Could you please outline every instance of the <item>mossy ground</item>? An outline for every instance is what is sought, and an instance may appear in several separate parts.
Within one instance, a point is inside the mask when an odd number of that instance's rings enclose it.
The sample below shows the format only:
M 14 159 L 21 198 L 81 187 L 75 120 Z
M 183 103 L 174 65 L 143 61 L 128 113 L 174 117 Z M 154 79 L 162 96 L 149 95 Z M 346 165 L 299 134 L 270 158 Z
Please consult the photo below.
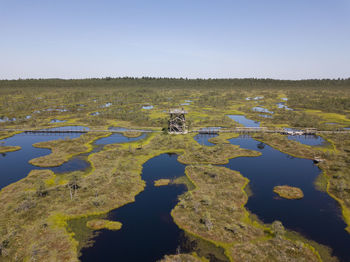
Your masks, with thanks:
M 280 197 L 288 199 L 300 199 L 304 197 L 304 195 L 301 189 L 299 188 L 293 187 L 286 185 L 282 185 L 284 186 L 276 186 L 273 188 L 273 192 L 274 192 L 280 196 Z
M 134 138 L 138 137 L 142 135 L 142 133 L 137 131 L 126 131 L 124 132 L 123 133 L 123 134 L 125 137 Z
M 165 186 L 169 184 L 170 182 L 171 184 L 171 180 L 169 179 L 160 179 L 155 181 L 154 182 L 154 186 Z
M 133 201 L 136 194 L 143 190 L 145 184 L 140 175 L 144 162 L 160 154 L 170 152 L 184 155 L 183 160 L 190 164 L 205 163 L 220 163 L 227 162 L 227 159 L 244 154 L 249 156 L 250 152 L 233 147 L 226 147 L 214 146 L 216 157 L 205 153 L 207 148 L 199 145 L 194 139 L 192 135 L 174 136 L 153 133 L 143 140 L 129 143 L 107 145 L 102 151 L 90 155 L 88 159 L 92 168 L 87 172 L 77 171 L 56 176 L 51 170 L 34 170 L 25 178 L 2 189 L 0 195 L 2 213 L 0 219 L 3 232 L 1 236 L 1 241 L 7 240 L 9 244 L 4 252 L 8 254 L 6 258 L 16 256 L 23 259 L 34 258 L 40 260 L 46 259 L 61 260 L 67 257 L 77 258 L 79 243 L 73 238 L 73 234 L 68 233 L 66 227 L 69 219 L 106 213 L 111 210 L 117 208 Z M 39 235 L 45 233 L 45 240 L 36 239 L 34 247 L 27 247 L 26 240 L 32 234 Z M 87 140 L 80 140 L 82 144 L 91 142 Z M 199 151 L 200 159 L 193 153 Z M 54 250 L 49 248 L 55 246 Z
M 19 146 L 1 146 L 0 144 L 0 154 L 11 152 L 17 151 L 21 149 L 21 147 Z
M 321 259 L 318 253 L 312 245 L 301 242 L 296 242 L 284 235 L 284 231 L 280 232 L 271 227 L 256 220 L 251 220 L 250 215 L 244 207 L 248 197 L 243 189 L 249 181 L 237 172 L 223 167 L 208 165 L 191 165 L 186 168 L 186 174 L 195 186 L 195 189 L 183 195 L 180 199 L 179 203 L 172 212 L 175 222 L 184 230 L 196 236 L 210 241 L 222 247 L 226 250 L 226 255 L 233 261 L 318 261 Z M 329 253 L 325 253 L 330 257 Z
M 182 136 L 168 136 L 160 134 L 151 134 L 144 140 L 126 144 L 104 146 L 103 150 L 88 157 L 92 169 L 57 175 L 47 170 L 34 170 L 25 178 L 1 190 L 0 241 L 3 261 L 19 260 L 56 261 L 76 261 L 81 247 L 73 230 L 66 230 L 70 221 L 100 215 L 133 201 L 136 194 L 143 190 L 145 185 L 140 176 L 143 163 L 157 155 L 169 152 L 180 154 L 179 160 L 189 165 L 188 170 L 213 173 L 218 179 L 207 174 L 202 177 L 191 171 L 187 172 L 187 183 L 192 193 L 185 194 L 180 203 L 190 207 L 181 211 L 180 226 L 189 218 L 198 219 L 189 222 L 186 229 L 225 248 L 227 256 L 237 261 L 244 259 L 256 260 L 259 254 L 262 261 L 266 260 L 266 252 L 271 251 L 268 255 L 282 262 L 288 253 L 291 258 L 312 261 L 319 258 L 311 246 L 316 248 L 324 261 L 331 261 L 318 249 L 301 237 L 298 242 L 287 233 L 280 238 L 271 233 L 271 227 L 251 218 L 244 206 L 247 197 L 243 189 L 248 182 L 236 172 L 214 167 L 209 164 L 226 164 L 229 158 L 241 156 L 258 156 L 257 152 L 242 149 L 228 144 L 226 140 L 236 135 L 224 134 L 210 140 L 218 145 L 209 148 L 198 145 L 193 139 L 193 134 Z M 167 124 L 167 110 L 189 100 L 193 101 L 184 108 L 189 111 L 187 118 L 190 130 L 207 126 L 233 127 L 240 125 L 228 118 L 226 114 L 241 114 L 260 122 L 263 127 L 316 127 L 330 130 L 348 125 L 350 112 L 344 100 L 350 97 L 346 84 L 335 82 L 335 87 L 331 90 L 326 89 L 329 84 L 302 82 L 280 82 L 275 86 L 268 81 L 250 80 L 239 82 L 189 80 L 183 82 L 175 80 L 169 85 L 169 81 L 138 80 L 135 86 L 133 80 L 103 81 L 102 87 L 94 80 L 86 86 L 83 81 L 60 82 L 51 87 L 52 82 L 29 81 L 29 85 L 24 81 L 0 83 L 0 114 L 17 120 L 13 122 L 0 123 L 0 128 L 28 128 L 37 129 L 70 125 L 81 125 L 96 129 L 106 129 L 111 126 L 161 131 Z M 283 136 L 266 134 L 254 137 L 279 150 L 294 156 L 312 159 L 316 156 L 326 160 L 318 165 L 323 171 L 327 186 L 327 192 L 341 204 L 346 222 L 350 225 L 350 204 L 349 135 L 324 135 L 331 147 L 313 147 L 302 145 Z M 52 150 L 52 154 L 32 161 L 38 165 L 47 166 L 60 165 L 73 155 L 89 151 L 94 135 L 88 134 L 79 139 L 40 144 Z M 255 106 L 261 106 L 274 112 L 273 118 L 263 118 L 251 108 Z M 287 105 L 298 110 L 292 111 L 276 108 L 282 97 L 288 97 Z M 16 132 L 0 132 L 0 140 L 10 136 Z M 152 104 L 155 109 L 147 110 L 141 109 L 145 103 Z M 227 208 L 218 202 L 220 209 L 211 208 L 220 200 L 227 204 Z M 178 87 L 176 83 L 192 83 L 189 87 Z M 66 120 L 66 123 L 51 123 L 52 119 Z M 260 100 L 248 100 L 244 98 L 262 96 Z M 336 128 L 324 123 L 335 122 L 339 124 Z M 92 112 L 100 112 L 100 116 L 91 116 Z M 108 102 L 113 104 L 109 107 L 103 106 Z M 179 205 L 172 213 L 179 212 Z M 213 229 L 207 230 L 211 223 Z
M 86 225 L 87 225 L 88 228 L 95 230 L 107 229 L 110 230 L 117 230 L 121 229 L 122 225 L 120 222 L 115 221 L 111 221 L 103 219 L 92 219 L 94 220 L 89 220 Z

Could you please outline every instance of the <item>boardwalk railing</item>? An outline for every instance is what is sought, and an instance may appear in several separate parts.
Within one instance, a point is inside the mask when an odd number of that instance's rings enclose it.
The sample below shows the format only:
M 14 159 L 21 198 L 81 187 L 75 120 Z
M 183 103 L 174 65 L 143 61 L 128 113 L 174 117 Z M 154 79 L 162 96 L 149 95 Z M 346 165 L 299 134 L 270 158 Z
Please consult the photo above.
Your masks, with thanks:
M 31 134 L 40 133 L 50 133 L 55 134 L 63 133 L 61 134 L 68 133 L 86 133 L 90 132 L 101 133 L 114 133 L 135 132 L 147 133 L 154 132 L 159 132 L 161 131 L 145 130 L 128 129 L 126 130 L 91 130 L 84 128 L 75 128 L 71 129 L 61 128 L 63 129 L 58 128 L 55 128 L 51 129 L 42 129 L 38 130 L 32 129 L 0 129 L 0 131 L 7 132 L 18 132 Z
M 275 129 L 264 127 L 236 127 L 234 128 L 205 128 L 195 129 L 189 132 L 192 133 L 207 134 L 232 133 L 240 133 L 244 134 L 255 133 L 277 133 L 285 135 L 313 135 L 317 133 L 330 134 L 350 134 L 350 130 L 336 130 L 332 131 L 328 130 L 319 130 L 308 128 L 303 129 L 299 128 L 290 128 L 290 131 L 283 128 L 275 128 Z M 31 134 L 38 133 L 56 134 L 73 133 L 86 133 L 90 132 L 101 133 L 113 133 L 136 132 L 146 133 L 157 132 L 161 132 L 163 131 L 147 130 L 130 129 L 124 130 L 90 130 L 83 128 L 77 128 L 67 129 L 63 127 L 62 128 L 44 129 L 37 130 L 33 129 L 0 129 L 0 131 L 10 132 L 33 133 Z

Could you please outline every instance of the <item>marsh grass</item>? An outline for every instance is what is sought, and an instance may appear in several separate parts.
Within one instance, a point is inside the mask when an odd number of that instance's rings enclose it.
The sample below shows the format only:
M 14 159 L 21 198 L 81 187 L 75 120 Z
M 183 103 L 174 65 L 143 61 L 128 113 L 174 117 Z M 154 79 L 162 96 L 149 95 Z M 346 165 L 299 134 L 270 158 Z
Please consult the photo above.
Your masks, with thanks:
M 292 187 L 287 185 L 282 185 L 284 186 L 275 186 L 273 189 L 273 191 L 281 197 L 287 199 L 300 199 L 304 197 L 304 195 L 301 189 L 296 187 Z
M 154 181 L 154 186 L 156 186 L 156 187 L 169 185 L 172 181 L 169 179 L 161 179 Z
M 257 152 L 244 150 L 227 144 L 230 135 L 220 135 L 210 141 L 218 145 L 209 148 L 198 145 L 191 134 L 183 136 L 170 136 L 158 134 L 151 134 L 141 141 L 123 144 L 106 145 L 100 152 L 89 155 L 88 160 L 91 164 L 91 169 L 57 175 L 48 170 L 34 170 L 25 178 L 0 190 L 0 225 L 1 261 L 11 261 L 15 258 L 19 261 L 77 261 L 80 248 L 86 244 L 93 231 L 86 227 L 87 220 L 93 217 L 99 218 L 111 210 L 132 202 L 134 198 L 145 186 L 141 176 L 142 166 L 147 160 L 160 154 L 170 152 L 180 154 L 179 160 L 186 164 L 201 165 L 188 167 L 187 178 L 176 182 L 186 183 L 191 191 L 185 194 L 173 212 L 176 223 L 192 233 L 224 248 L 226 254 L 230 259 L 247 261 L 259 259 L 283 261 L 287 254 L 298 261 L 316 261 L 317 253 L 313 248 L 316 244 L 293 238 L 288 232 L 281 238 L 274 237 L 269 226 L 255 219 L 244 209 L 248 181 L 236 172 L 209 165 L 227 163 L 229 158 L 246 155 L 256 156 Z M 178 106 L 186 99 L 192 100 L 187 117 L 190 129 L 212 126 L 232 127 L 240 125 L 228 118 L 226 114 L 241 114 L 260 122 L 263 127 L 325 127 L 324 122 L 335 122 L 343 126 L 348 126 L 350 111 L 350 80 L 275 81 L 268 79 L 232 79 L 188 80 L 184 79 L 124 78 L 119 79 L 107 78 L 80 80 L 30 80 L 0 81 L 0 115 L 17 119 L 12 122 L 0 123 L 0 128 L 38 129 L 68 125 L 81 125 L 97 129 L 106 129 L 110 126 L 121 126 L 133 129 L 160 130 L 167 126 L 167 110 Z M 264 135 L 255 137 L 279 150 L 294 156 L 312 159 L 317 156 L 326 160 L 318 165 L 324 172 L 323 186 L 327 180 L 327 192 L 341 204 L 344 217 L 350 226 L 350 172 L 349 167 L 350 135 L 338 136 L 331 135 L 323 136 L 333 145 L 328 147 L 309 147 L 278 135 Z M 53 151 L 50 155 L 32 161 L 36 164 L 44 166 L 60 165 L 73 155 L 89 152 L 93 135 L 88 134 L 80 139 L 39 144 Z M 250 109 L 258 104 L 245 98 L 262 96 L 258 103 L 262 107 L 274 111 L 273 118 L 262 119 Z M 192 261 L 205 261 L 194 254 L 188 255 L 166 256 L 167 261 L 176 261 L 180 258 Z M 287 106 L 297 110 L 291 111 L 275 108 L 282 97 L 288 97 Z M 153 110 L 141 110 L 145 103 L 154 105 Z M 0 132 L 0 140 L 16 133 Z M 331 261 L 320 249 L 316 248 L 324 261 Z M 53 118 L 67 121 L 64 123 L 50 123 Z M 99 111 L 100 115 L 95 117 L 89 114 Z M 110 101 L 111 107 L 101 107 Z
M 0 145 L 0 154 L 11 152 L 17 151 L 22 149 L 21 148 L 20 146 L 6 146 Z
M 227 254 L 231 260 L 238 261 L 255 261 L 256 257 L 264 261 L 289 261 L 291 258 L 289 250 L 294 250 L 292 257 L 296 261 L 319 261 L 319 255 L 310 245 L 297 243 L 281 234 L 276 235 L 270 227 L 261 223 L 257 220 L 252 220 L 250 215 L 244 207 L 248 199 L 244 189 L 249 181 L 237 172 L 223 167 L 208 165 L 191 165 L 186 168 L 186 174 L 195 186 L 195 189 L 186 193 L 180 197 L 180 201 L 172 212 L 175 222 L 183 229 L 199 238 L 203 238 L 225 249 L 225 254 Z

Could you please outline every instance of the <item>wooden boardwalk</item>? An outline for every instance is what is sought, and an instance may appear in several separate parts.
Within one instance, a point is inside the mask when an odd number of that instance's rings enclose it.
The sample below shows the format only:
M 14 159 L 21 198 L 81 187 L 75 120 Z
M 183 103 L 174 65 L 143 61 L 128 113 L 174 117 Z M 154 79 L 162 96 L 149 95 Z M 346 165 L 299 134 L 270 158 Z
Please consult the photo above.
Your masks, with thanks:
M 58 134 L 77 133 L 114 133 L 135 132 L 147 133 L 154 132 L 160 132 L 162 131 L 144 130 L 131 130 L 133 129 L 127 130 L 97 130 L 77 129 L 64 129 L 54 128 L 54 130 L 46 129 L 34 130 L 36 129 L 0 129 L 0 131 L 5 132 L 16 132 L 28 134 L 38 134 L 42 133 L 51 134 Z
M 322 134 L 350 134 L 350 130 L 336 130 L 332 131 L 326 130 L 319 130 L 307 128 L 290 128 L 294 130 L 287 130 L 283 128 L 269 129 L 265 127 L 238 127 L 234 128 L 202 128 L 189 131 L 192 133 L 207 134 L 232 133 L 250 134 L 253 133 L 277 133 L 285 135 L 313 135 L 317 133 Z M 125 130 L 98 130 L 77 129 L 53 128 L 55 129 L 42 129 L 38 130 L 32 129 L 0 129 L 0 131 L 11 132 L 17 132 L 29 134 L 37 134 L 41 133 L 52 134 L 80 133 L 89 133 L 87 132 L 96 133 L 113 133 L 136 132 L 146 133 L 157 132 L 161 132 L 163 131 L 147 130 L 139 130 L 135 129 Z

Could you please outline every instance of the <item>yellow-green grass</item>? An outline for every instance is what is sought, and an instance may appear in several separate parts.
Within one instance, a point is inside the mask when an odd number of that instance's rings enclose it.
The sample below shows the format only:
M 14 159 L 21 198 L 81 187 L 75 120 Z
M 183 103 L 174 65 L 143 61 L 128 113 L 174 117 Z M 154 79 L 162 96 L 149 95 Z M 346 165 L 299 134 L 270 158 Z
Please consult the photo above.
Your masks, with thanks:
M 301 189 L 296 187 L 292 187 L 287 185 L 282 185 L 284 186 L 276 186 L 273 188 L 273 192 L 274 192 L 280 196 L 280 197 L 288 199 L 300 199 L 304 197 L 304 195 Z
M 194 152 L 198 149 L 201 154 L 212 152 L 201 149 L 189 139 L 172 138 L 168 141 L 164 141 L 155 135 L 151 135 L 142 141 L 129 144 L 106 146 L 104 151 L 89 156 L 88 160 L 92 163 L 92 169 L 87 172 L 76 172 L 57 176 L 52 173 L 40 174 L 35 172 L 27 177 L 32 177 L 30 181 L 22 180 L 23 188 L 15 183 L 10 195 L 7 189 L 0 191 L 1 207 L 4 212 L 0 217 L 0 233 L 0 241 L 6 240 L 12 232 L 15 236 L 10 241 L 10 246 L 4 250 L 8 255 L 6 261 L 13 257 L 46 261 L 51 260 L 75 261 L 79 247 L 73 233 L 68 233 L 66 229 L 67 221 L 72 218 L 92 214 L 105 214 L 109 210 L 133 201 L 133 196 L 144 187 L 140 178 L 143 163 L 157 154 L 172 152 L 180 154 L 189 150 L 187 157 L 194 156 L 189 162 L 199 162 Z M 72 88 L 35 88 L 35 92 L 30 88 L 13 88 L 1 89 L 0 105 L 5 105 L 0 109 L 2 114 L 10 116 L 11 110 L 19 115 L 26 115 L 32 110 L 54 107 L 58 105 L 72 106 L 78 103 L 85 103 L 88 107 L 81 112 L 59 113 L 55 112 L 39 115 L 28 121 L 21 123 L 11 123 L 0 126 L 18 128 L 32 128 L 36 129 L 74 124 L 95 127 L 108 125 L 157 130 L 161 130 L 163 126 L 155 126 L 147 118 L 137 120 L 118 116 L 116 110 L 123 109 L 126 113 L 130 104 L 139 104 L 145 101 L 157 106 L 154 108 L 172 108 L 185 99 L 196 97 L 196 101 L 189 108 L 188 119 L 192 121 L 192 126 L 198 127 L 219 125 L 228 126 L 236 125 L 234 121 L 224 118 L 224 114 L 246 114 L 254 103 L 247 104 L 244 98 L 250 96 L 264 95 L 268 104 L 274 103 L 272 94 L 277 98 L 298 94 L 302 96 L 309 95 L 309 91 L 288 89 L 281 91 L 264 87 L 256 90 L 249 88 L 218 89 L 214 86 L 209 89 L 162 89 L 156 92 L 151 87 L 147 87 L 147 92 L 141 91 L 138 96 L 130 96 L 130 88 L 118 86 L 118 89 L 101 87 L 96 88 L 78 87 Z M 336 161 L 346 163 L 347 157 L 341 147 L 338 151 L 311 148 L 318 156 L 319 152 L 333 156 L 333 151 L 336 160 L 326 157 L 326 162 L 319 165 L 325 172 L 328 181 L 328 191 L 342 202 L 343 212 L 349 206 L 346 193 L 336 192 L 333 175 L 346 179 L 346 172 L 342 175 L 328 167 Z M 103 116 L 96 118 L 88 116 L 88 112 L 96 112 L 99 105 L 110 101 L 114 103 L 110 110 L 109 117 Z M 67 184 L 75 174 L 79 177 L 81 186 L 71 201 Z M 38 199 L 35 195 L 41 176 L 49 190 L 48 196 Z M 304 154 L 311 158 L 313 153 L 310 148 L 300 150 L 286 149 L 300 158 Z M 28 203 L 24 201 L 33 201 L 36 205 L 16 214 L 11 208 L 18 206 L 25 207 Z M 129 161 L 142 166 L 138 169 L 131 166 L 131 181 L 127 181 Z M 154 109 L 149 115 L 150 120 L 160 119 L 162 114 Z M 51 118 L 65 119 L 69 121 L 62 124 L 49 124 Z M 289 122 L 272 123 L 266 120 L 262 123 L 268 125 L 286 126 Z M 132 185 L 130 192 L 123 192 L 123 183 Z M 200 163 L 210 162 L 212 158 L 200 156 Z M 37 235 L 48 239 L 47 243 L 36 238 Z M 348 98 L 350 93 L 342 90 L 341 95 Z M 57 210 L 50 209 L 47 205 L 52 202 Z M 284 149 L 283 143 L 276 143 L 276 147 Z M 92 202 L 102 205 L 91 209 Z M 39 96 L 44 97 L 38 104 L 35 99 Z M 34 234 L 33 243 L 27 243 L 26 239 L 31 239 Z M 114 206 L 109 203 L 116 199 L 118 203 Z M 98 98 L 98 103 L 91 102 L 92 98 Z M 339 154 L 343 154 L 344 158 L 338 161 Z M 224 158 L 226 154 L 220 151 L 219 155 Z M 327 122 L 339 122 L 333 121 L 329 115 Z M 334 144 L 338 150 L 339 144 L 337 140 Z M 227 98 L 226 105 L 220 103 Z M 117 100 L 124 102 L 119 105 Z M 168 97 L 170 102 L 164 102 Z M 98 175 L 101 170 L 101 179 Z M 105 169 L 102 163 L 106 163 Z M 182 143 L 181 147 L 176 145 Z
M 158 187 L 161 186 L 165 186 L 169 184 L 170 182 L 171 184 L 171 180 L 169 179 L 160 179 L 155 181 L 154 182 L 154 186 Z
M 209 262 L 209 260 L 205 258 L 201 257 L 199 257 L 194 253 L 190 254 L 183 254 L 171 255 L 167 255 L 161 260 L 158 262 Z
M 19 146 L 4 146 L 0 145 L 0 154 L 11 152 L 17 151 L 21 149 L 21 147 Z
M 324 122 L 335 122 L 341 124 L 350 124 L 350 119 L 347 118 L 346 115 L 336 113 L 332 113 L 324 112 L 320 110 L 314 110 L 306 109 L 308 110 L 303 110 L 307 113 L 312 115 L 316 115 L 322 117 L 324 120 Z
M 20 133 L 22 132 L 14 132 L 4 131 L 0 131 L 0 140 L 2 140 L 13 136 Z
M 123 132 L 123 134 L 125 137 L 132 138 L 136 138 L 140 136 L 141 136 L 142 133 L 138 131 L 127 131 Z
M 110 230 L 117 230 L 121 229 L 122 225 L 122 223 L 116 221 L 112 221 L 103 219 L 92 219 L 94 220 L 89 220 L 86 225 L 87 225 L 88 228 L 95 230 L 107 229 Z

